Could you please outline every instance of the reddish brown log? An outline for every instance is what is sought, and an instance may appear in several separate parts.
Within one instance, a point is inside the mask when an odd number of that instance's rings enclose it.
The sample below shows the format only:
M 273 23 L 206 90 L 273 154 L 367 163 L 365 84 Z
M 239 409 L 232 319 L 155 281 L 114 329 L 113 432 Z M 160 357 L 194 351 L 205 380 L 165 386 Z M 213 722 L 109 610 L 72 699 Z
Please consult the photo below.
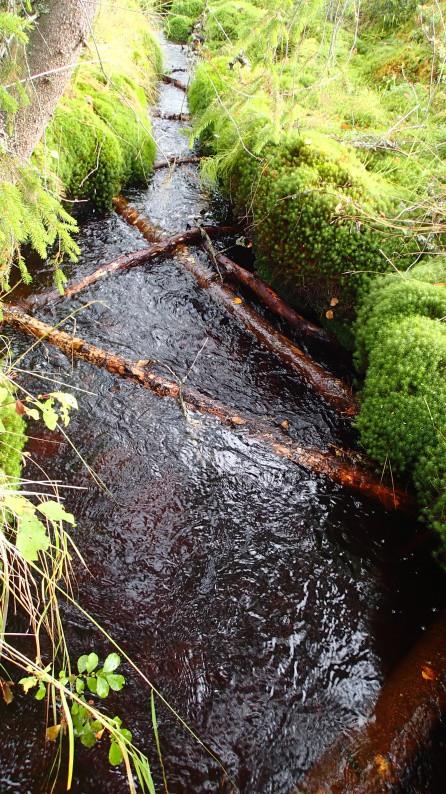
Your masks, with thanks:
M 342 736 L 297 786 L 289 794 L 378 794 L 385 792 L 402 791 L 407 775 L 417 758 L 434 734 L 446 712 L 446 610 L 427 631 L 391 675 L 382 688 L 372 715 L 366 726 L 348 739 Z
M 44 340 L 62 350 L 70 359 L 77 358 L 106 369 L 112 373 L 131 380 L 150 390 L 160 397 L 168 397 L 180 400 L 190 410 L 213 416 L 225 425 L 245 428 L 254 439 L 268 446 L 279 456 L 309 470 L 328 477 L 343 486 L 380 501 L 388 509 L 401 509 L 413 513 L 413 501 L 407 493 L 392 489 L 378 481 L 373 473 L 363 466 L 350 462 L 356 458 L 355 453 L 346 451 L 336 454 L 305 448 L 293 440 L 281 434 L 266 423 L 240 414 L 228 407 L 191 388 L 169 380 L 147 368 L 147 364 L 134 363 L 101 349 L 63 331 L 54 328 L 19 310 L 4 307 L 3 320 L 23 332 Z
M 199 163 L 202 158 L 198 155 L 191 155 L 180 157 L 173 155 L 165 158 L 165 159 L 155 162 L 153 166 L 153 170 L 159 170 L 171 166 L 175 166 L 189 164 L 194 164 Z
M 146 248 L 123 255 L 115 260 L 102 266 L 82 280 L 67 287 L 62 294 L 53 289 L 20 301 L 15 305 L 20 309 L 31 310 L 62 299 L 66 297 L 71 297 L 99 281 L 115 273 L 128 270 L 134 267 L 145 264 L 159 256 L 167 256 L 173 253 L 180 244 L 199 242 L 203 233 L 200 227 L 194 227 L 186 231 L 152 244 Z M 232 233 L 234 227 L 205 227 L 210 237 Z M 133 217 L 135 211 L 132 211 L 133 220 L 128 220 L 145 234 L 149 234 L 149 225 L 137 215 Z
M 209 293 L 214 300 L 220 304 L 269 350 L 274 353 L 282 363 L 302 378 L 331 405 L 347 415 L 352 416 L 358 412 L 359 407 L 349 387 L 340 379 L 332 375 L 307 355 L 242 300 L 236 293 L 216 279 L 215 275 L 207 270 L 185 248 L 178 247 L 176 257 L 194 277 L 199 285 Z
M 285 303 L 275 291 L 261 279 L 216 250 L 212 250 L 212 257 L 224 274 L 243 286 L 249 288 L 263 304 L 274 314 L 287 322 L 289 326 L 297 330 L 302 336 L 316 339 L 320 341 L 333 343 L 333 339 L 328 332 L 305 318 Z M 208 250 L 206 243 L 204 247 Z
M 130 205 L 126 198 L 122 195 L 118 195 L 113 200 L 113 205 L 116 211 L 120 215 L 131 225 L 136 227 L 143 235 L 147 241 L 152 243 L 160 241 L 163 236 L 163 230 L 152 224 L 148 219 L 141 215 L 134 207 Z
M 171 76 L 172 75 L 163 74 L 162 77 L 162 81 L 166 84 L 170 84 L 181 90 L 185 92 L 187 92 L 187 86 L 179 80 Z

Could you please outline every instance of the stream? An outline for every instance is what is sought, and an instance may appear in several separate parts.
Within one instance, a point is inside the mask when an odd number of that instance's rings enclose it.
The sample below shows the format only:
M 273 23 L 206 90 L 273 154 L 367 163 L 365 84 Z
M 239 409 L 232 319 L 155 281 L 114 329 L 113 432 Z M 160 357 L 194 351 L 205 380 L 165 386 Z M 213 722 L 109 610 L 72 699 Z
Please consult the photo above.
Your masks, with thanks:
M 33 349 L 22 363 L 26 385 L 38 392 L 48 387 L 33 375 L 48 373 L 83 391 L 68 431 L 80 454 L 113 495 L 96 485 L 78 456 L 61 435 L 37 431 L 27 447 L 49 476 L 84 489 L 67 492 L 66 505 L 78 519 L 73 536 L 89 568 L 75 567 L 74 592 L 77 599 L 121 645 L 222 762 L 243 794 L 286 794 L 331 742 L 367 720 L 385 677 L 432 620 L 444 601 L 444 580 L 425 551 L 409 549 L 413 530 L 408 519 L 274 455 L 273 451 L 241 431 L 222 427 L 216 420 L 193 414 L 186 419 L 179 405 L 82 362 L 73 362 L 44 342 Z M 38 317 L 54 325 L 78 307 L 83 309 L 65 327 L 88 341 L 133 360 L 156 358 L 160 374 L 185 378 L 195 388 L 247 414 L 289 424 L 289 433 L 308 447 L 357 446 L 351 423 L 336 413 L 210 299 L 175 258 L 160 259 L 97 283 L 73 298 L 39 310 Z M 1 705 L 0 792 L 47 793 L 52 747 L 45 751 L 43 705 L 18 694 L 10 706 Z M 156 171 L 147 189 L 127 191 L 128 199 L 168 236 L 198 221 L 220 223 L 228 208 L 203 188 L 196 164 Z M 162 752 L 171 794 L 233 791 L 220 767 L 159 702 L 157 708 Z M 80 221 L 80 262 L 67 268 L 67 276 L 77 280 L 118 255 L 147 245 L 141 234 L 113 213 L 105 217 L 92 213 Z M 134 743 L 149 755 L 156 777 L 159 772 L 151 731 L 150 694 L 127 665 L 123 665 L 127 687 L 105 703 L 133 731 Z M 106 747 L 77 748 L 74 794 L 124 793 L 125 771 L 108 766 Z M 103 655 L 112 650 L 109 644 L 71 605 L 62 607 L 71 657 L 94 650 Z M 159 157 L 188 153 L 187 124 L 154 117 Z M 187 110 L 184 92 L 160 83 L 158 110 L 172 114 Z M 190 69 L 186 49 L 164 43 L 165 71 Z M 336 374 L 346 375 L 346 363 L 334 359 L 329 349 L 312 345 L 310 353 Z M 36 266 L 32 291 L 47 289 L 51 275 Z M 27 350 L 30 340 L 17 334 L 13 340 L 15 352 Z M 222 243 L 242 262 L 243 251 L 226 239 Z M 432 780 L 416 791 L 437 791 Z M 63 774 L 54 791 L 65 791 Z M 187 71 L 174 75 L 187 82 Z M 27 476 L 38 476 L 28 463 Z

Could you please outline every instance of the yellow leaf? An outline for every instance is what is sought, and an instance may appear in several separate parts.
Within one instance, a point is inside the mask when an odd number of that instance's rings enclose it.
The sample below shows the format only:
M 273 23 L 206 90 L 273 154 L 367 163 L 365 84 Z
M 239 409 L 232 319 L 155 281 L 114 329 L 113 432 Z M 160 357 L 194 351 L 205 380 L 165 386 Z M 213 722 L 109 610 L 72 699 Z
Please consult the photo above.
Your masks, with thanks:
M 61 724 L 58 724 L 47 728 L 46 733 L 46 737 L 47 741 L 55 742 L 60 732 L 61 728 Z
M 391 770 L 391 766 L 389 760 L 383 755 L 378 753 L 375 757 L 374 760 L 378 772 L 380 776 L 385 778 L 390 776 Z
M 325 315 L 328 320 L 332 320 L 334 316 L 334 314 L 332 310 L 327 310 Z
M 437 677 L 437 676 L 434 670 L 427 664 L 422 666 L 421 673 L 423 679 L 426 680 L 431 681 L 435 681 Z
M 289 421 L 285 419 L 280 424 L 280 425 L 284 430 L 288 430 L 289 428 Z
M 339 299 L 336 297 L 332 297 L 330 301 L 330 306 L 333 307 L 337 306 L 339 303 Z
M 239 305 L 243 303 L 242 299 L 240 297 L 236 296 L 233 300 L 233 303 L 237 305 Z
M 100 740 L 104 734 L 105 728 L 104 728 L 95 733 L 95 738 L 98 740 Z

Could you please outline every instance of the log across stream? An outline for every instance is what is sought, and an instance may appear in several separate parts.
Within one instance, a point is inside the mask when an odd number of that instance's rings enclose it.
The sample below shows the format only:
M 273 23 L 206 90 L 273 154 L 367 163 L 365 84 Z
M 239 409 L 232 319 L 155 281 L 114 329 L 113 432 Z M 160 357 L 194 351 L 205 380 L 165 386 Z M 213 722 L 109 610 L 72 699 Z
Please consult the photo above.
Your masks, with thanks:
M 60 435 L 33 432 L 30 451 L 49 476 L 86 488 L 67 495 L 67 506 L 77 516 L 76 541 L 89 569 L 76 568 L 76 597 L 118 641 L 224 763 L 242 794 L 289 794 L 329 750 L 366 723 L 385 682 L 393 683 L 407 655 L 443 604 L 444 581 L 426 551 L 408 552 L 417 529 L 403 512 L 388 511 L 378 502 L 292 461 L 243 427 L 197 411 L 185 413 L 179 399 L 162 399 L 137 383 L 69 355 L 44 340 L 20 361 L 19 381 L 39 393 L 50 388 L 38 376 L 47 374 L 77 388 L 80 408 L 68 430 L 78 452 Z M 313 449 L 335 461 L 343 448 L 358 449 L 352 421 L 320 397 L 203 290 L 172 251 L 150 262 L 89 283 L 61 301 L 35 300 L 33 316 L 114 355 L 120 360 L 136 362 L 142 378 L 153 360 L 161 383 L 183 383 L 186 395 L 202 395 L 207 406 L 221 405 L 248 420 L 249 428 L 267 427 L 294 448 Z M 146 190 L 128 192 L 130 204 L 167 238 L 199 223 L 212 227 L 228 221 L 201 187 L 197 163 L 158 169 Z M 0 791 L 45 792 L 51 753 L 42 753 L 44 728 L 33 700 L 17 698 L 12 708 L 1 705 Z M 160 706 L 158 715 L 162 750 L 171 794 L 233 791 L 221 770 Z M 88 279 L 97 268 L 149 245 L 138 230 L 113 213 L 106 217 L 92 216 L 81 222 L 82 258 L 68 273 L 71 285 Z M 163 82 L 154 125 L 159 148 L 157 159 L 190 157 L 182 117 L 188 111 L 183 90 Z M 121 794 L 126 789 L 122 771 L 108 767 L 105 749 L 79 749 L 73 791 L 77 794 Z M 116 709 L 157 768 L 150 736 L 148 698 L 128 668 L 128 684 L 116 700 Z M 107 651 L 108 646 L 70 605 L 64 609 L 68 644 L 74 658 L 90 650 Z M 350 375 L 325 341 L 303 337 L 284 322 L 276 326 L 336 378 Z M 418 772 L 422 791 L 435 792 L 435 753 Z M 185 52 L 166 44 L 166 67 L 186 67 Z M 9 333 L 16 353 L 26 352 L 33 340 L 17 331 Z M 50 277 L 36 271 L 32 291 L 45 295 Z M 77 452 L 111 492 L 94 483 Z M 29 463 L 28 477 L 42 477 Z M 249 306 L 252 292 L 242 296 Z

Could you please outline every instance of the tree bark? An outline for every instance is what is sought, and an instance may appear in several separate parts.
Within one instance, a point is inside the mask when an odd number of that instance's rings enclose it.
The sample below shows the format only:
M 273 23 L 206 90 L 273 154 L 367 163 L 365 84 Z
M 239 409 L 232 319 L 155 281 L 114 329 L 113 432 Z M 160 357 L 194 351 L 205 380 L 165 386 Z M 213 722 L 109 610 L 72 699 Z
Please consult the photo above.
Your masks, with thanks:
M 418 642 L 393 672 L 383 686 L 372 715 L 366 726 L 348 739 L 343 735 L 289 794 L 379 794 L 383 792 L 406 791 L 402 787 L 406 781 L 406 777 L 417 757 L 432 737 L 446 713 L 446 610 L 440 617 L 421 637 Z
M 190 387 L 183 386 L 180 382 L 170 381 L 147 368 L 151 362 L 135 363 L 101 349 L 63 331 L 54 328 L 19 310 L 4 307 L 3 312 L 4 322 L 23 332 L 48 342 L 63 351 L 70 358 L 81 359 L 121 377 L 132 380 L 160 397 L 169 397 L 178 400 L 190 410 L 215 417 L 224 425 L 245 428 L 253 439 L 269 446 L 276 454 L 306 469 L 328 477 L 343 486 L 358 492 L 367 497 L 378 500 L 388 509 L 401 509 L 411 514 L 414 510 L 414 502 L 407 493 L 389 487 L 376 479 L 374 473 L 359 463 L 351 463 L 359 458 L 355 453 L 346 451 L 335 454 L 302 447 L 299 443 L 280 433 L 266 423 L 240 414 L 236 411 Z
M 46 10 L 42 11 L 31 34 L 19 67 L 18 78 L 24 81 L 24 85 L 30 100 L 28 105 L 19 109 L 14 120 L 14 128 L 10 141 L 11 150 L 21 159 L 28 159 L 42 136 L 60 98 L 65 90 L 82 49 L 90 35 L 99 0 L 46 0 Z

